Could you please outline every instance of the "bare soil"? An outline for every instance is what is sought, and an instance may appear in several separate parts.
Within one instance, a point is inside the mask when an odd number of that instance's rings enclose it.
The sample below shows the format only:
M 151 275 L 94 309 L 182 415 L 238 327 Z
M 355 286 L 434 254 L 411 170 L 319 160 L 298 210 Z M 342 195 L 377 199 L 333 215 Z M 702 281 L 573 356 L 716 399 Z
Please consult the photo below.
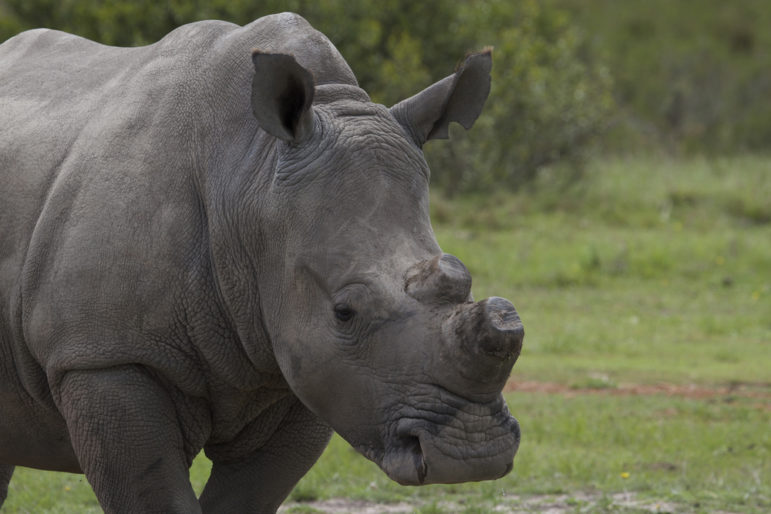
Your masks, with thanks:
M 595 511 L 673 513 L 690 512 L 689 506 L 667 502 L 660 502 L 638 499 L 633 493 L 620 493 L 611 495 L 589 494 L 580 493 L 572 495 L 555 495 L 507 496 L 496 506 L 492 508 L 491 512 L 503 514 L 563 514 L 575 512 L 591 512 Z M 422 506 L 408 504 L 403 502 L 390 504 L 341 499 L 337 498 L 328 500 L 303 503 L 289 503 L 279 508 L 278 513 L 290 514 L 294 511 L 306 513 L 315 512 L 326 514 L 412 514 Z M 438 504 L 441 511 L 450 514 L 463 512 L 472 506 L 449 502 Z
M 720 398 L 729 399 L 733 397 L 749 398 L 758 399 L 766 410 L 771 409 L 771 384 L 743 383 L 709 386 L 693 384 L 686 384 L 682 385 L 662 383 L 654 384 L 627 384 L 611 385 L 600 387 L 575 387 L 559 383 L 532 381 L 510 381 L 505 388 L 505 392 L 522 392 L 556 394 L 571 396 L 591 394 L 602 395 L 627 396 L 646 395 L 661 395 L 700 399 Z

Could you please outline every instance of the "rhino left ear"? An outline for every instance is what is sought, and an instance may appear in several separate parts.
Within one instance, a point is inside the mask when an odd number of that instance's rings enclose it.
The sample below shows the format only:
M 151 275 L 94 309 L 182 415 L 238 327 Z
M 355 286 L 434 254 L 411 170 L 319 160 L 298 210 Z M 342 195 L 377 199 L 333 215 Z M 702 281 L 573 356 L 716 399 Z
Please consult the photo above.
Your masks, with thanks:
M 254 49 L 251 57 L 256 71 L 253 80 L 251 101 L 253 112 L 262 129 L 274 136 L 287 142 L 299 142 L 312 131 L 313 121 L 312 105 L 314 94 L 314 81 L 310 72 L 299 64 L 292 55 L 264 53 Z
M 467 56 L 455 73 L 430 86 L 421 92 L 391 107 L 391 112 L 397 120 L 407 131 L 420 148 L 429 139 L 448 139 L 448 127 L 450 122 L 457 122 L 467 129 L 471 127 L 479 115 L 490 91 L 490 73 L 492 66 L 492 50 L 488 48 L 481 52 Z

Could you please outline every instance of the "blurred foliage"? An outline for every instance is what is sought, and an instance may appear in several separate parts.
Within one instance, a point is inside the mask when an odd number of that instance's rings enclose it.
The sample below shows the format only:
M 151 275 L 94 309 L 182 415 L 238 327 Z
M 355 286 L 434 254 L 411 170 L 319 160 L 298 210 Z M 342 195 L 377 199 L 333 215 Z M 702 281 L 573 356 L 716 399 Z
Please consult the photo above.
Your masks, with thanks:
M 675 3 L 668 0 L 521 0 L 469 0 L 465 2 L 395 0 L 327 1 L 303 0 L 132 0 L 0 0 L 0 41 L 28 28 L 43 26 L 68 31 L 106 44 L 129 46 L 153 43 L 177 26 L 202 19 L 224 19 L 241 25 L 272 12 L 296 11 L 335 42 L 374 101 L 391 105 L 449 74 L 466 52 L 494 46 L 493 88 L 486 109 L 471 132 L 452 126 L 452 144 L 430 143 L 425 148 L 436 182 L 448 193 L 532 184 L 539 169 L 557 169 L 566 177 L 576 177 L 585 156 L 599 145 L 605 152 L 660 149 L 673 153 L 734 152 L 746 150 L 767 150 L 771 141 L 771 102 L 766 101 L 770 85 L 771 11 L 764 0 L 683 0 Z
M 766 0 L 625 0 L 545 0 L 549 5 L 568 10 L 574 23 L 584 28 L 591 38 L 587 41 L 594 55 L 600 55 L 611 69 L 615 82 L 614 93 L 621 110 L 615 127 L 607 136 L 607 146 L 612 150 L 630 150 L 661 148 L 676 155 L 700 153 L 729 153 L 768 151 L 771 146 L 771 42 L 771 4 Z
M 436 180 L 450 194 L 461 191 L 499 187 L 503 184 L 513 188 L 532 182 L 536 172 L 545 166 L 566 161 L 573 165 L 562 169 L 575 172 L 591 147 L 592 139 L 604 129 L 613 111 L 612 82 L 606 67 L 590 58 L 581 33 L 563 12 L 545 7 L 535 0 L 525 0 L 514 3 L 507 0 L 467 1 L 459 5 L 459 17 L 464 20 L 463 31 L 468 31 L 467 39 L 476 38 L 495 47 L 491 96 L 474 130 L 466 133 L 457 126 L 452 132 L 453 145 L 428 145 L 426 150 L 434 168 Z

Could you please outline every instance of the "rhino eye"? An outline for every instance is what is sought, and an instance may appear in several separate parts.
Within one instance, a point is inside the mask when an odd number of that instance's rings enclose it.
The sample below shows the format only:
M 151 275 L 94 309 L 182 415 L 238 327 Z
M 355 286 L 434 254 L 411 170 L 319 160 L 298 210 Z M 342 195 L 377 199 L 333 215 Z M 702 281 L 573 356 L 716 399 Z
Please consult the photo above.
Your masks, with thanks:
M 347 322 L 351 320 L 354 316 L 355 312 L 349 305 L 345 304 L 337 304 L 334 308 L 335 316 L 339 321 L 343 322 Z

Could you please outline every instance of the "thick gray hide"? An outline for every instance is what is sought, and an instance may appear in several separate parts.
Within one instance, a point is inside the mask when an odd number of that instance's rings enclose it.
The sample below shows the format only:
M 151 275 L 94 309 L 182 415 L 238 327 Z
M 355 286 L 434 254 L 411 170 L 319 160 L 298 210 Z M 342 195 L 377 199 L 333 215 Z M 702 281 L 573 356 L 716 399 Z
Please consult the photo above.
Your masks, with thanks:
M 211 21 L 182 26 L 154 45 L 137 48 L 111 48 L 49 29 L 26 32 L 0 45 L 0 504 L 15 465 L 85 473 L 106 512 L 273 512 L 320 455 L 334 429 L 400 484 L 446 483 L 497 478 L 510 471 L 520 432 L 499 394 L 522 345 L 523 330 L 513 305 L 499 297 L 473 303 L 470 274 L 457 258 L 440 252 L 428 218 L 428 170 L 419 147 L 430 138 L 446 137 L 449 122 L 472 125 L 489 91 L 490 52 L 469 56 L 454 74 L 390 109 L 372 103 L 330 41 L 294 14 L 264 17 L 245 27 Z M 202 449 L 213 461 L 213 472 L 199 500 L 187 480 L 191 459 Z

